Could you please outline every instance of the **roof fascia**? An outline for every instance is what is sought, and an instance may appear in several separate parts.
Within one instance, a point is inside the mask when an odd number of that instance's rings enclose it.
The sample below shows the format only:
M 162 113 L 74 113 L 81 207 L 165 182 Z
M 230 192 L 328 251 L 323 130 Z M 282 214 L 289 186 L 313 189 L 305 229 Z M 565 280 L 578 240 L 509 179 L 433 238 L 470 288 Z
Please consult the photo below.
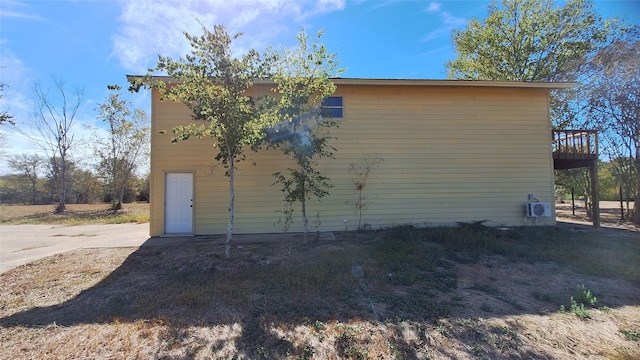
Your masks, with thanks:
M 482 87 L 505 88 L 531 88 L 554 89 L 561 89 L 572 88 L 578 85 L 576 82 L 532 82 L 510 81 L 474 80 L 454 80 L 450 79 L 442 80 L 416 79 L 368 79 L 346 78 L 336 78 L 332 81 L 337 85 L 366 85 L 389 86 L 420 86 L 443 87 Z
M 566 89 L 575 87 L 579 84 L 575 82 L 533 82 L 511 81 L 473 80 L 455 80 L 449 79 L 441 80 L 419 79 L 386 79 L 364 78 L 332 78 L 331 80 L 337 85 L 378 86 L 410 86 L 433 87 L 475 87 L 498 88 L 523 88 L 554 89 Z M 150 81 L 164 81 L 170 83 L 177 82 L 168 76 L 151 76 Z M 253 84 L 260 85 L 270 85 L 275 83 L 271 80 L 256 80 Z M 127 75 L 127 78 L 142 79 L 144 76 L 134 75 Z

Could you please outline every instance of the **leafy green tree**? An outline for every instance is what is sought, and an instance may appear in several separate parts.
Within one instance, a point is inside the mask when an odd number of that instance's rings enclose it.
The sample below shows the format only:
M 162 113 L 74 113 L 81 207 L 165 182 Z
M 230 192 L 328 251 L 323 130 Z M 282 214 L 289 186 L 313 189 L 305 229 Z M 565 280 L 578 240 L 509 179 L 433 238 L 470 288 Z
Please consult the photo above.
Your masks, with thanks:
M 16 155 L 8 159 L 8 164 L 11 169 L 18 172 L 19 175 L 27 179 L 31 185 L 31 197 L 30 201 L 34 206 L 38 201 L 38 191 L 37 184 L 38 186 L 39 175 L 44 164 L 44 159 L 37 154 L 27 155 L 29 154 L 22 154 Z
M 632 215 L 635 213 L 631 204 L 634 200 L 640 179 L 635 164 L 635 159 L 628 157 L 623 157 L 610 160 L 605 165 L 604 173 L 600 168 L 599 173 L 601 188 L 601 194 L 604 193 L 603 199 L 612 200 L 621 200 L 626 210 L 623 220 L 633 220 Z M 610 179 L 605 178 L 608 174 Z M 603 176 L 604 174 L 605 180 L 603 181 Z
M 26 183 L 23 177 L 17 174 L 8 174 L 6 175 L 0 176 L 0 202 L 3 204 L 22 204 L 27 203 L 29 197 L 28 193 L 28 189 L 26 189 Z
M 601 43 L 605 41 L 607 32 L 601 19 L 595 12 L 591 3 L 585 0 L 571 0 L 561 7 L 554 7 L 554 2 L 550 0 L 503 0 L 500 5 L 494 0 L 489 6 L 489 16 L 483 21 L 472 19 L 466 30 L 453 30 L 453 41 L 458 58 L 445 64 L 449 69 L 449 76 L 453 78 L 491 80 L 534 81 L 572 81 L 578 79 L 587 61 L 587 55 L 596 50 Z
M 81 168 L 78 162 L 67 159 L 65 166 L 67 177 L 65 182 L 66 190 L 65 188 L 66 203 L 72 204 L 100 202 L 103 194 L 104 185 L 100 178 L 90 170 Z M 46 165 L 47 167 L 46 182 L 45 186 L 50 190 L 50 201 L 58 201 L 60 182 L 60 178 L 59 173 L 62 167 L 60 157 L 51 157 Z
M 588 217 L 592 216 L 592 197 L 591 199 L 592 190 L 589 171 L 585 168 L 577 168 L 573 169 L 564 169 L 555 171 L 555 183 L 562 186 L 569 191 L 573 189 L 579 197 L 583 197 L 586 212 Z
M 599 130 L 603 152 L 611 159 L 616 159 L 612 163 L 619 178 L 624 181 L 623 188 L 633 188 L 631 192 L 635 198 L 635 209 L 640 209 L 640 182 L 637 177 L 640 172 L 640 100 L 640 63 L 637 58 L 640 53 L 640 27 L 632 27 L 618 31 L 609 45 L 601 49 L 590 63 L 593 75 L 585 88 L 584 94 L 588 101 L 587 122 Z M 632 220 L 635 224 L 640 224 L 640 211 L 635 211 Z
M 482 21 L 473 18 L 466 29 L 453 31 L 453 41 L 458 57 L 446 63 L 449 78 L 468 79 L 520 81 L 576 81 L 588 77 L 588 61 L 606 42 L 609 31 L 605 23 L 595 11 L 590 0 L 569 0 L 562 6 L 556 6 L 552 0 L 504 0 L 499 3 L 495 0 L 488 7 L 489 15 Z M 576 120 L 576 109 L 569 101 L 577 99 L 577 90 L 552 91 L 551 102 L 552 119 L 555 125 L 561 128 Z
M 599 194 L 601 200 L 616 201 L 620 199 L 619 190 L 623 186 L 623 194 L 624 198 L 629 198 L 632 193 L 625 185 L 627 181 L 627 176 L 635 176 L 635 174 L 628 174 L 630 159 L 614 159 L 607 162 L 598 160 Z M 563 187 L 563 193 L 566 194 L 573 188 L 578 191 L 578 196 L 583 197 L 583 191 L 590 191 L 589 184 L 589 175 L 583 170 L 573 169 L 561 170 L 556 171 L 556 185 Z M 588 199 L 589 194 L 585 195 Z
M 282 49 L 278 52 L 270 48 L 269 52 L 276 65 L 272 78 L 277 86 L 276 91 L 281 97 L 267 101 L 267 112 L 280 121 L 278 126 L 268 129 L 269 138 L 288 157 L 293 159 L 293 165 L 285 170 L 274 173 L 276 184 L 281 184 L 285 203 L 283 228 L 287 229 L 292 221 L 293 207 L 296 202 L 300 204 L 305 237 L 310 232 L 307 201 L 313 198 L 320 199 L 329 194 L 329 190 L 332 186 L 329 178 L 319 172 L 318 165 L 322 158 L 333 158 L 334 149 L 330 144 L 332 137 L 329 129 L 338 125 L 337 121 L 322 111 L 322 101 L 333 94 L 336 88 L 331 79 L 343 71 L 338 68 L 339 63 L 336 59 L 336 54 L 330 54 L 319 41 L 323 32 L 318 32 L 315 40 L 311 41 L 308 35 L 303 31 L 297 36 L 298 49 Z
M 615 180 L 617 186 L 622 187 L 623 191 L 623 199 L 632 199 L 637 196 L 638 182 L 640 182 L 640 176 L 635 163 L 637 159 L 631 158 L 619 158 L 613 159 L 609 162 L 609 170 Z
M 240 34 L 231 37 L 224 26 L 215 25 L 212 32 L 202 25 L 203 34 L 199 36 L 184 33 L 191 45 L 190 54 L 176 59 L 160 56 L 156 66 L 142 79 L 132 79 L 132 90 L 144 84 L 160 91 L 161 99 L 183 103 L 191 110 L 194 123 L 172 129 L 173 137 L 172 142 L 186 141 L 190 138 L 212 138 L 217 152 L 215 159 L 222 162 L 229 180 L 229 208 L 225 255 L 229 259 L 232 239 L 235 197 L 234 184 L 236 164 L 245 159 L 244 152 L 247 147 L 257 146 L 264 138 L 263 129 L 271 124 L 272 117 L 262 116 L 254 99 L 246 95 L 246 91 L 252 86 L 255 80 L 264 77 L 266 68 L 264 60 L 257 51 L 252 49 L 242 56 L 237 57 L 232 54 L 230 45 Z M 165 73 L 173 80 L 169 82 L 153 80 L 152 75 L 156 73 Z
M 74 167 L 72 171 L 69 174 L 70 179 L 69 198 L 72 203 L 83 204 L 101 202 L 104 188 L 104 184 L 101 180 L 100 177 L 90 170 Z
M 107 137 L 100 137 L 96 133 L 93 150 L 98 159 L 97 170 L 103 175 L 112 204 L 112 209 L 116 211 L 122 208 L 123 200 L 138 166 L 148 155 L 150 129 L 148 125 L 148 118 L 143 110 L 134 109 L 131 102 L 121 99 L 120 86 L 108 86 L 112 92 L 104 102 L 98 106 L 99 117 L 108 127 Z
M 148 172 L 141 176 L 135 176 L 131 181 L 131 191 L 130 198 L 132 201 L 143 202 L 148 202 L 149 200 L 150 187 L 149 176 Z
M 63 166 L 60 156 L 55 156 L 50 157 L 45 165 L 47 170 L 46 177 L 47 181 L 46 186 L 49 191 L 51 200 L 54 202 L 60 202 L 60 197 L 63 190 L 65 199 L 65 211 L 66 209 L 67 198 L 72 186 L 72 178 L 68 175 L 74 172 L 77 166 L 77 164 L 69 158 L 66 158 Z M 62 170 L 64 167 L 65 175 L 64 186 L 62 183 L 62 178 L 60 174 Z M 55 213 L 59 212 L 56 208 Z M 64 187 L 64 190 L 60 189 Z M 73 201 L 69 202 L 73 204 Z
M 619 182 L 616 177 L 612 172 L 612 166 L 610 162 L 599 161 L 598 164 L 599 192 L 600 199 L 603 200 L 614 201 L 619 200 Z

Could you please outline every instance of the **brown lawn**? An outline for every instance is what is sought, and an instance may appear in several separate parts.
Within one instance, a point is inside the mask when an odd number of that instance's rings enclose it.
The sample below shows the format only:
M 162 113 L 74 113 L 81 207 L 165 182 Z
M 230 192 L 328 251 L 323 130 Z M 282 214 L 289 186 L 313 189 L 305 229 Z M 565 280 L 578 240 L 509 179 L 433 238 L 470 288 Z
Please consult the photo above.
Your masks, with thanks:
M 55 205 L 0 205 L 0 223 L 7 224 L 64 224 L 75 225 L 91 223 L 100 224 L 134 222 L 143 223 L 149 221 L 149 203 L 128 203 L 124 204 L 123 209 L 116 212 L 110 211 L 110 204 L 100 203 L 95 204 L 68 204 L 66 213 L 54 214 Z
M 472 224 L 456 229 L 415 229 L 407 227 L 382 231 L 336 233 L 336 240 L 306 240 L 294 235 L 283 235 L 281 241 L 244 243 L 234 246 L 231 260 L 224 260 L 224 244 L 206 240 L 186 246 L 78 250 L 37 261 L 0 275 L 0 359 L 57 359 L 80 358 L 103 359 L 280 359 L 640 359 L 640 237 L 637 232 L 622 230 L 596 231 L 578 226 L 523 228 L 501 231 Z M 570 297 L 582 302 L 597 297 L 595 305 L 571 306 Z

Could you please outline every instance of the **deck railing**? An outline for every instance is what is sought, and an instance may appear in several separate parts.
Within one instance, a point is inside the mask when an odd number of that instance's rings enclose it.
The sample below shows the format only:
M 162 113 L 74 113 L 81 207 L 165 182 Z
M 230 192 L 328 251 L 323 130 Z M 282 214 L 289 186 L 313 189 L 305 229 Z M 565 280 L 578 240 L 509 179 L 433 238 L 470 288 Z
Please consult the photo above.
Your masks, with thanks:
M 553 130 L 553 152 L 554 158 L 561 159 L 593 159 L 598 157 L 598 138 L 597 131 L 593 130 Z

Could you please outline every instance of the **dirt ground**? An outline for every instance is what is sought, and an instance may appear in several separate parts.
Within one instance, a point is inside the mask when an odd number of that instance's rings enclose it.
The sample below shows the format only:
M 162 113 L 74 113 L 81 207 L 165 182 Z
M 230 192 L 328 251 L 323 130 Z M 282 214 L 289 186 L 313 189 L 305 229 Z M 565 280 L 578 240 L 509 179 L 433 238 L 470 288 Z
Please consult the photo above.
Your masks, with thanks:
M 223 260 L 223 246 L 203 243 L 188 247 L 80 249 L 46 258 L 0 275 L 0 359 L 61 359 L 66 358 L 119 359 L 275 359 L 640 359 L 640 283 L 617 278 L 589 275 L 557 262 L 518 260 L 510 256 L 491 254 L 473 256 L 463 252 L 443 251 L 440 245 L 431 244 L 421 256 L 438 253 L 430 269 L 404 271 L 401 260 L 392 262 L 393 268 L 368 267 L 360 255 L 385 232 L 337 233 L 334 241 L 307 242 L 294 235 L 276 243 L 247 243 L 234 247 L 233 262 Z M 560 312 L 577 285 L 582 285 L 598 296 L 597 308 L 588 309 L 589 318 L 581 319 L 570 311 Z M 607 229 L 614 239 L 634 239 L 637 233 L 621 229 Z M 580 235 L 589 229 L 577 227 L 562 233 Z M 403 255 L 409 264 L 412 252 Z M 425 279 L 412 277 L 423 272 Z
M 620 207 L 620 203 L 615 201 L 600 201 L 600 213 L 601 225 L 605 227 L 624 229 L 635 231 L 640 231 L 640 227 L 632 224 L 627 221 L 621 219 L 622 217 Z M 592 224 L 592 220 L 588 216 L 583 202 L 577 200 L 575 209 L 572 209 L 573 205 L 569 202 L 565 203 L 555 203 L 557 221 L 575 223 Z M 630 201 L 629 205 L 630 209 L 633 209 L 634 203 Z M 626 213 L 626 201 L 623 205 Z

